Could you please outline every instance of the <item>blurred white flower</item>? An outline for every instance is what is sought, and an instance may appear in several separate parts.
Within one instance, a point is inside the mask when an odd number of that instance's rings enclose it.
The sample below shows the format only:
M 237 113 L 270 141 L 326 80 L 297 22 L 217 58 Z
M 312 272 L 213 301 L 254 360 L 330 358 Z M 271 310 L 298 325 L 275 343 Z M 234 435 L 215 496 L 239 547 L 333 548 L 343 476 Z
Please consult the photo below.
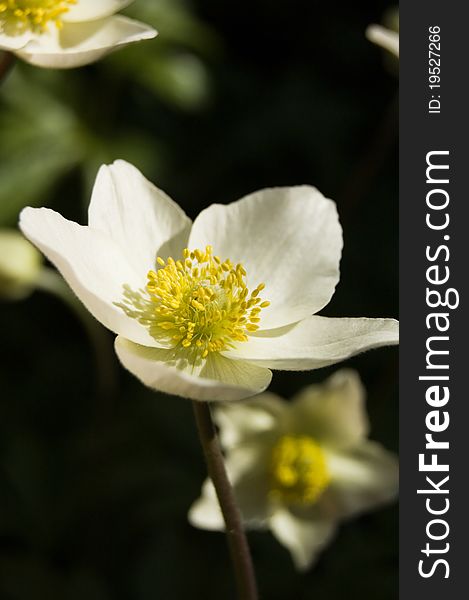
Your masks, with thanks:
M 338 282 L 342 235 L 334 203 L 309 186 L 265 189 L 231 204 L 210 206 L 192 223 L 179 206 L 142 176 L 136 168 L 120 160 L 111 165 L 100 167 L 89 209 L 89 225 L 85 227 L 68 221 L 52 210 L 27 208 L 21 212 L 20 225 L 23 232 L 54 264 L 91 313 L 108 328 L 117 333 L 116 350 L 122 364 L 147 385 L 158 390 L 198 400 L 234 400 L 258 394 L 269 385 L 272 375 L 270 369 L 309 370 L 336 363 L 366 349 L 398 343 L 398 322 L 392 319 L 328 318 L 313 315 L 328 303 Z
M 399 33 L 390 29 L 388 29 L 380 25 L 370 25 L 366 31 L 366 35 L 369 40 L 379 46 L 389 51 L 397 57 L 399 57 Z
M 155 37 L 157 32 L 152 28 L 135 20 L 113 14 L 132 2 L 132 0 L 0 0 L 0 49 L 13 52 L 23 60 L 37 66 L 51 68 L 69 68 L 81 66 L 93 62 L 119 47 L 138 41 Z
M 226 466 L 246 527 L 254 529 L 270 529 L 279 542 L 290 551 L 296 567 L 300 570 L 309 569 L 325 545 L 332 539 L 340 520 L 349 518 L 393 500 L 398 494 L 398 459 L 378 444 L 367 439 L 369 427 L 364 405 L 364 392 L 357 373 L 342 369 L 322 385 L 306 387 L 289 403 L 268 392 L 243 403 L 219 405 L 213 413 L 220 428 L 220 439 L 226 454 Z M 224 524 L 212 483 L 207 479 L 202 488 L 202 495 L 189 510 L 189 520 L 196 527 L 211 530 L 224 530 Z
M 42 258 L 38 251 L 16 230 L 4 229 L 0 229 L 0 298 L 13 299 L 19 299 L 29 294 L 32 290 L 40 275 L 42 266 Z

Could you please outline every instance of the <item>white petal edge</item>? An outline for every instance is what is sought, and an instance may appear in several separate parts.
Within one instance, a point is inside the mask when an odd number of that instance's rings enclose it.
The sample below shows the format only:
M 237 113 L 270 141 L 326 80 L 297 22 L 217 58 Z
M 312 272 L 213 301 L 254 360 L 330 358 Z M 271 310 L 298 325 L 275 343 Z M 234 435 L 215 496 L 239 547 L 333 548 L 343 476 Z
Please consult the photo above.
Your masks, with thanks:
M 266 389 L 271 381 L 272 375 L 270 371 L 242 361 L 231 361 L 219 355 L 210 355 L 203 365 L 194 370 L 190 365 L 180 368 L 174 366 L 173 351 L 147 347 L 138 345 L 120 336 L 116 338 L 115 348 L 122 365 L 132 373 L 147 386 L 159 391 L 191 399 L 203 401 L 229 401 L 238 400 L 252 396 Z
M 396 498 L 398 493 L 399 475 L 398 460 L 396 456 L 374 441 L 365 440 L 351 451 L 341 452 L 326 451 L 326 458 L 332 481 L 328 491 L 333 503 L 335 512 L 342 518 L 354 516 L 392 501 Z
M 13 36 L 5 34 L 0 32 L 0 50 L 10 51 L 14 51 L 18 50 L 22 48 L 30 41 L 33 36 L 31 32 L 27 32 L 21 35 Z
M 71 6 L 68 12 L 63 15 L 62 20 L 64 22 L 76 22 L 100 19 L 111 15 L 123 9 L 132 3 L 134 0 L 78 0 L 76 4 Z
M 80 67 L 98 60 L 107 54 L 119 48 L 138 41 L 151 39 L 158 35 L 156 31 L 143 23 L 121 16 L 113 16 L 103 19 L 79 23 L 66 23 L 58 35 L 42 35 L 15 53 L 25 61 L 38 67 L 63 69 Z
M 248 342 L 238 344 L 237 347 L 224 353 L 228 358 L 245 360 L 267 368 L 285 370 L 308 370 L 320 368 L 345 360 L 352 356 L 370 349 L 397 344 L 399 337 L 399 325 L 397 320 L 390 319 L 354 318 L 332 318 L 313 316 L 294 325 L 264 332 L 250 337 Z
M 369 423 L 365 407 L 365 390 L 356 371 L 348 369 L 343 369 L 336 372 L 322 384 L 309 386 L 301 390 L 292 400 L 291 409 L 294 430 L 311 436 L 323 445 L 336 448 L 345 448 L 353 446 L 366 437 L 369 431 Z
M 67 220 L 53 210 L 42 208 L 37 209 L 28 207 L 21 212 L 19 226 L 23 233 L 57 268 L 73 291 L 97 320 L 110 329 L 140 343 L 152 345 L 157 345 L 145 328 L 134 319 L 130 318 L 113 303 L 122 300 L 123 285 L 127 283 L 137 290 L 144 282 L 135 272 L 114 242 L 101 233 Z
M 337 214 L 335 203 L 324 197 L 315 187 L 304 186 L 264 189 L 227 205 L 213 205 L 201 212 L 194 223 L 189 242 L 191 249 L 198 248 L 202 249 L 209 244 L 213 246 L 215 254 L 223 260 L 229 258 L 235 263 L 241 262 L 246 269 L 248 288 L 253 289 L 260 283 L 265 283 L 266 287 L 262 294 L 262 298 L 271 302 L 271 306 L 262 311 L 260 325 L 262 329 L 278 327 L 295 322 L 317 312 L 330 301 L 339 278 L 339 264 L 342 247 L 342 233 Z
M 289 417 L 289 405 L 279 397 L 269 392 L 265 392 L 252 399 L 242 402 L 222 405 L 216 408 L 213 414 L 214 419 L 219 427 L 219 435 L 222 446 L 226 450 L 236 447 L 245 442 L 258 439 L 262 436 L 276 432 L 280 423 L 286 424 Z
M 366 37 L 373 43 L 389 51 L 397 57 L 399 57 L 399 34 L 396 32 L 385 28 L 379 25 L 370 25 L 366 31 Z
M 96 179 L 89 208 L 89 225 L 104 232 L 121 247 L 135 268 L 145 273 L 154 268 L 157 254 L 162 254 L 164 258 L 171 256 L 176 260 L 182 256 L 182 250 L 186 246 L 192 222 L 172 199 L 146 179 L 137 168 L 123 160 L 117 160 L 113 164 L 101 166 Z
M 320 552 L 331 540 L 336 530 L 336 525 L 334 521 L 326 519 L 311 520 L 301 519 L 295 516 L 286 509 L 279 509 L 270 517 L 269 524 L 274 535 L 290 552 L 296 568 L 300 571 L 305 571 L 310 568 L 317 559 Z

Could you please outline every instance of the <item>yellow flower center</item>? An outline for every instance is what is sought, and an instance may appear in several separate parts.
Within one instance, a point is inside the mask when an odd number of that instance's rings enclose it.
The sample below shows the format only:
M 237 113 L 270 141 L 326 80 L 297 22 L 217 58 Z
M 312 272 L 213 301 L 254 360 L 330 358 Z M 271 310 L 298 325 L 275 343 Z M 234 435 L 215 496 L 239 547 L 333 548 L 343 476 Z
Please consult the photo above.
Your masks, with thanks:
M 43 33 L 48 30 L 48 26 L 52 21 L 59 29 L 62 25 L 61 17 L 70 10 L 70 5 L 76 4 L 78 0 L 0 0 L 0 30 L 10 35 L 19 35 L 29 30 L 38 33 Z
M 271 480 L 270 497 L 288 505 L 311 505 L 319 498 L 330 482 L 330 477 L 322 448 L 311 437 L 286 435 L 281 437 L 272 450 L 270 470 Z
M 250 293 L 245 283 L 246 271 L 240 263 L 235 265 L 228 259 L 223 261 L 214 254 L 211 246 L 207 246 L 205 251 L 185 249 L 180 260 L 157 258 L 158 269 L 149 271 L 145 296 L 126 287 L 124 292 L 125 302 L 119 305 L 128 315 L 137 319 L 149 329 L 151 335 L 169 348 L 179 349 L 192 364 L 214 352 L 218 352 L 233 347 L 234 343 L 247 341 L 249 335 L 259 329 L 260 312 L 271 303 L 262 300 L 259 295 L 265 286 L 262 282 Z

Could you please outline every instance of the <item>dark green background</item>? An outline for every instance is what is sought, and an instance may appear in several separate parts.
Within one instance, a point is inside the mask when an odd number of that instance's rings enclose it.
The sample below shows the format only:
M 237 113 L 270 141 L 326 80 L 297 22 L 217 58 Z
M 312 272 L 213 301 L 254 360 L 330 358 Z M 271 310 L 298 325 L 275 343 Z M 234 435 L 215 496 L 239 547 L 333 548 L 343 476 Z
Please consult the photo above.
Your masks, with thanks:
M 49 72 L 18 64 L 0 89 L 0 225 L 14 225 L 22 205 L 47 205 L 82 223 L 98 164 L 120 158 L 128 159 L 180 203 L 191 217 L 213 202 L 227 203 L 264 186 L 310 183 L 337 201 L 345 239 L 341 280 L 332 303 L 322 312 L 328 316 L 397 316 L 397 80 L 379 50 L 363 37 L 367 24 L 380 21 L 388 1 L 339 2 L 180 0 L 138 0 L 128 12 L 153 24 L 162 33 L 158 39 L 125 49 L 95 65 L 69 72 Z M 54 298 L 37 292 L 23 302 L 0 304 L 0 600 L 167 600 L 178 599 L 229 600 L 234 597 L 232 577 L 223 535 L 193 529 L 186 520 L 187 509 L 198 494 L 205 475 L 189 402 L 147 390 L 114 362 L 118 384 L 113 395 L 97 393 L 92 352 L 81 325 L 67 308 Z M 390 507 L 343 525 L 335 542 L 325 550 L 315 568 L 306 574 L 296 574 L 288 552 L 268 533 L 254 532 L 249 535 L 263 599 L 271 600 L 394 599 L 397 595 L 397 508 Z M 367 388 L 373 438 L 397 450 L 397 350 L 382 348 L 347 362 L 359 371 Z M 305 384 L 324 379 L 334 368 L 310 373 L 275 373 L 272 389 L 288 398 Z

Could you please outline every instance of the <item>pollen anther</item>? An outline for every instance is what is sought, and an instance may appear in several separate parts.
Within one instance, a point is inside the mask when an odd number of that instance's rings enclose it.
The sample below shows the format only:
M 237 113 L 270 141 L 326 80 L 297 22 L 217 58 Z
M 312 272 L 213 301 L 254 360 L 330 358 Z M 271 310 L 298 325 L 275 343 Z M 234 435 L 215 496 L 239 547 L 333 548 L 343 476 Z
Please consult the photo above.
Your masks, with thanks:
M 288 505 L 311 505 L 316 501 L 330 483 L 330 476 L 322 447 L 313 438 L 306 436 L 285 435 L 281 437 L 273 448 L 271 454 L 271 484 L 270 495 L 272 499 Z
M 261 311 L 268 306 L 268 302 L 261 302 L 259 295 L 266 285 L 260 283 L 250 294 L 245 281 L 246 271 L 240 263 L 235 265 L 228 259 L 223 261 L 213 254 L 213 247 L 207 246 L 204 251 L 184 249 L 180 261 L 168 256 L 166 260 L 159 256 L 155 259 L 156 269 L 148 271 L 146 288 L 147 300 L 140 294 L 126 290 L 126 303 L 118 305 L 130 315 L 148 327 L 151 335 L 169 347 L 182 349 L 187 359 L 194 363 L 214 352 L 219 352 L 231 348 L 238 342 L 247 342 L 248 336 L 259 329 Z
M 71 6 L 77 3 L 77 0 L 0 0 L 0 32 L 4 32 L 10 35 L 20 35 L 29 30 L 35 33 L 43 33 L 48 31 L 49 24 L 52 23 L 60 30 L 63 24 L 62 19 L 63 15 L 69 11 Z

